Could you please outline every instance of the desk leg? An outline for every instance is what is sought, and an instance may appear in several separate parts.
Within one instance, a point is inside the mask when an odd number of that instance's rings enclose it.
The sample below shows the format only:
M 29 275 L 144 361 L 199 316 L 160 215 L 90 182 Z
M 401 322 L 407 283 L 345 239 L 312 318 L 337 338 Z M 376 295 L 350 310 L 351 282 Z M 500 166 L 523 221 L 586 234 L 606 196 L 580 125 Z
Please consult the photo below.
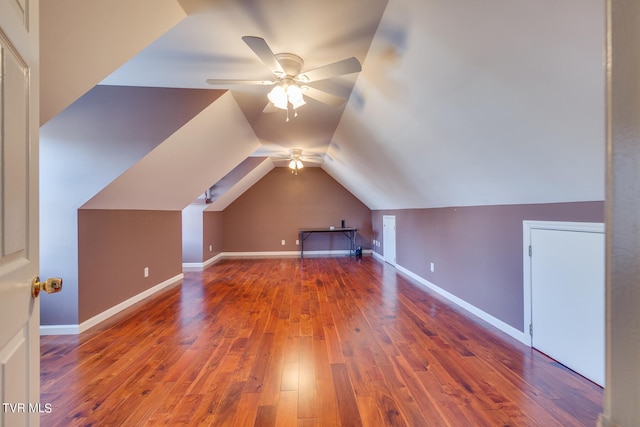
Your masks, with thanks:
M 353 231 L 352 238 L 352 250 L 354 257 L 356 254 L 356 231 Z

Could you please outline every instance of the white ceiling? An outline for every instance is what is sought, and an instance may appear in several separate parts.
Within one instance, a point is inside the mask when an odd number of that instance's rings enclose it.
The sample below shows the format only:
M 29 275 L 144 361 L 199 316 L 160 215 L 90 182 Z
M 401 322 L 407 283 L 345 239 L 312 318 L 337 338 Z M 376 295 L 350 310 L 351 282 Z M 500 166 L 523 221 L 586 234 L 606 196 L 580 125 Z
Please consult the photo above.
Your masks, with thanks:
M 303 57 L 306 70 L 355 55 L 363 64 L 363 72 L 318 83 L 317 87 L 350 98 L 346 106 L 335 108 L 311 100 L 286 124 L 284 112 L 263 114 L 268 87 L 247 87 L 230 92 L 262 146 L 251 155 L 260 156 L 296 148 L 327 154 L 322 167 L 372 209 L 381 209 L 595 200 L 604 199 L 604 9 L 600 0 L 542 0 L 519 2 L 488 0 L 480 3 L 460 0 L 334 0 L 320 2 L 293 0 L 180 0 L 187 16 L 101 81 L 105 85 L 209 89 L 205 79 L 270 79 L 272 75 L 241 39 L 243 35 L 262 36 L 275 52 L 291 52 Z

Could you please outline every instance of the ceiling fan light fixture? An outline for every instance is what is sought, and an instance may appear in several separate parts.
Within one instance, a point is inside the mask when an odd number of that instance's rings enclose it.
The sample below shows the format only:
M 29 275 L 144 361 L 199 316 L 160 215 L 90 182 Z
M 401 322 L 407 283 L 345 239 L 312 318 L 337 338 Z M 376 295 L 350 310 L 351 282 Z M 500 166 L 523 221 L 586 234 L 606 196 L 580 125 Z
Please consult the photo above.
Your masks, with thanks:
M 305 100 L 304 100 L 301 88 L 296 85 L 289 85 L 287 88 L 288 101 L 292 104 L 293 109 L 296 109 L 306 104 Z
M 294 116 L 297 116 L 297 109 L 306 103 L 304 98 L 307 96 L 320 102 L 334 106 L 342 105 L 345 99 L 305 85 L 309 83 L 358 72 L 363 69 L 357 58 L 353 57 L 345 59 L 302 72 L 304 61 L 300 56 L 285 52 L 275 54 L 263 38 L 252 36 L 243 36 L 242 39 L 272 73 L 276 77 L 275 81 L 253 80 L 206 79 L 207 83 L 224 88 L 237 85 L 275 85 L 267 96 L 271 105 L 287 111 L 287 123 L 289 119 L 289 103 L 294 111 Z M 266 107 L 263 111 L 267 112 Z
M 292 159 L 289 164 L 289 168 L 293 171 L 291 172 L 294 173 L 297 175 L 298 170 L 299 170 L 305 167 L 304 166 L 301 160 L 297 159 Z
M 287 110 L 288 108 L 288 100 L 287 93 L 284 88 L 280 85 L 276 85 L 269 93 L 267 96 L 270 102 L 277 108 Z

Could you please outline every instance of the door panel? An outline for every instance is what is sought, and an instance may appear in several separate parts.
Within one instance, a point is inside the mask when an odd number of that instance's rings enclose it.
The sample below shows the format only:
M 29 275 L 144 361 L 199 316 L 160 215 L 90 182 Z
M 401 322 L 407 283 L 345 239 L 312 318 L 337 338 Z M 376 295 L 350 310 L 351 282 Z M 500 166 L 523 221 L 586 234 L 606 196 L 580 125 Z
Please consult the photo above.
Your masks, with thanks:
M 385 262 L 389 263 L 395 266 L 396 264 L 396 233 L 395 216 L 389 215 L 383 215 L 383 254 Z
M 0 0 L 0 148 L 2 155 L 0 159 L 0 398 L 3 404 L 0 416 L 1 426 L 25 425 L 34 426 L 39 424 L 39 412 L 41 408 L 39 398 L 39 301 L 31 297 L 31 282 L 38 272 L 38 115 L 37 54 L 38 44 L 37 24 L 38 2 Z
M 604 386 L 604 324 L 604 285 L 605 281 L 604 270 L 605 260 L 604 247 L 604 233 L 533 229 L 531 233 L 532 256 L 531 261 L 533 346 L 573 370 L 599 384 Z

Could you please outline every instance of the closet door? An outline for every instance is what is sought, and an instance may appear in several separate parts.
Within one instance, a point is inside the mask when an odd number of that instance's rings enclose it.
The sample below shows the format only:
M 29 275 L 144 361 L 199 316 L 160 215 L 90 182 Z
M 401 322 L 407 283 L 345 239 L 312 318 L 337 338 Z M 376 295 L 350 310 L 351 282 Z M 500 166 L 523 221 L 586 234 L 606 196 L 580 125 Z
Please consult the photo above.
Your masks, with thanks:
M 605 272 L 604 233 L 538 229 L 532 229 L 531 234 L 531 287 L 532 319 L 532 346 L 573 370 L 600 385 L 604 385 L 605 354 L 604 339 L 605 313 L 604 296 Z
M 395 266 L 396 264 L 396 233 L 395 216 L 391 215 L 383 215 L 383 254 L 385 262 Z

